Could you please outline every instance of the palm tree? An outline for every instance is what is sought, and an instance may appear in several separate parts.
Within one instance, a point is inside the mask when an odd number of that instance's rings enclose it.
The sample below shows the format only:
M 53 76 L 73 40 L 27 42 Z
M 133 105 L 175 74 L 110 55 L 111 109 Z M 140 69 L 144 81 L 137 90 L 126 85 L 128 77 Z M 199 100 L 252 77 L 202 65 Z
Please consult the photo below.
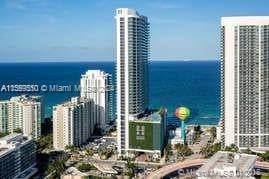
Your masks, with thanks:
M 207 145 L 201 148 L 200 153 L 201 154 L 206 158 L 213 156 L 215 153 L 221 150 L 221 144 L 219 143 L 218 143 L 211 145 L 212 144 L 207 144 Z
M 176 143 L 175 148 L 177 151 L 177 155 L 183 158 L 184 160 L 185 157 L 193 154 L 192 150 L 186 145 L 181 144 L 177 144 Z
M 134 171 L 135 166 L 133 162 L 129 159 L 127 159 L 127 164 L 126 165 L 127 171 L 128 169 L 127 175 L 132 178 L 133 177 L 135 176 Z
M 216 137 L 216 127 L 212 127 L 209 129 L 210 135 L 211 133 L 210 141 L 213 142 L 214 142 L 214 141 Z
M 88 156 L 93 156 L 94 153 L 92 149 L 88 149 L 87 148 L 86 153 Z
M 227 151 L 234 152 L 238 152 L 239 150 L 239 148 L 234 144 L 229 145 L 231 146 L 226 146 L 224 150 Z
M 57 178 L 59 178 L 64 171 L 65 171 L 66 167 L 65 162 L 66 162 L 68 158 L 66 154 L 65 156 L 64 154 L 62 155 L 50 165 L 49 165 L 48 169 L 48 173 L 54 173 L 54 177 Z
M 165 161 L 166 160 L 167 161 L 169 157 L 172 153 L 172 148 L 170 144 L 167 144 L 164 150 Z

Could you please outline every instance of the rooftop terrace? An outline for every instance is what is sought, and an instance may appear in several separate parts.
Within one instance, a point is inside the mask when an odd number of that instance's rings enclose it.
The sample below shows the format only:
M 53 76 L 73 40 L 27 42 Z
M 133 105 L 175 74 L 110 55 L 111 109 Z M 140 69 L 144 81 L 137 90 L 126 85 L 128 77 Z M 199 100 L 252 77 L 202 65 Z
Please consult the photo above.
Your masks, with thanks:
M 166 109 L 165 108 L 161 108 L 158 110 L 154 109 L 146 111 L 145 113 L 138 117 L 138 120 L 141 121 L 158 122 L 161 121 L 163 118 L 166 112 Z
M 0 138 L 0 157 L 5 154 L 22 145 L 31 140 L 31 139 L 28 138 L 19 133 L 14 133 L 9 135 L 8 135 L 4 137 Z

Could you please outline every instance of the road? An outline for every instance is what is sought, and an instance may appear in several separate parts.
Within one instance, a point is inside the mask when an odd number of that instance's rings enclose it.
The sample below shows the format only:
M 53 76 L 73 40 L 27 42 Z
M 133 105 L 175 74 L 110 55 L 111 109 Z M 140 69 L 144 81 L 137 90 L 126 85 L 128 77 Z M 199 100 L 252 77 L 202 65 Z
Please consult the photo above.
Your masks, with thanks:
M 115 164 L 119 165 L 123 165 L 127 164 L 127 161 L 119 160 L 105 160 L 95 159 L 91 159 L 92 162 L 97 162 L 101 163 L 110 164 L 112 165 Z M 143 162 L 133 161 L 133 162 L 135 165 L 141 167 L 139 166 L 143 167 L 146 166 L 154 168 L 153 167 L 163 166 L 163 164 L 151 162 Z
M 175 171 L 183 168 L 187 168 L 190 167 L 203 165 L 206 161 L 206 159 L 196 159 L 192 160 L 186 160 L 182 162 L 172 163 L 174 164 L 167 165 L 151 173 L 145 178 L 150 179 L 158 179 L 163 177 Z
M 269 162 L 266 162 L 256 161 L 255 166 L 255 168 L 264 169 L 265 170 L 269 170 Z
M 147 177 L 147 179 L 158 179 L 168 175 L 169 174 L 180 169 L 182 169 L 197 166 L 203 165 L 207 160 L 208 159 L 195 159 L 191 160 L 189 159 L 182 162 L 179 162 L 168 165 L 161 168 L 151 173 Z M 269 162 L 264 162 L 256 161 L 255 166 L 255 168 L 260 169 L 269 170 Z
M 76 161 L 76 163 L 88 163 L 88 162 L 95 166 L 95 167 L 103 173 L 108 174 L 115 174 L 115 170 L 112 167 L 116 165 L 117 166 L 119 166 L 123 168 L 126 166 L 127 162 L 128 161 L 118 160 L 106 160 L 96 159 L 89 157 L 84 157 L 86 158 L 82 158 Z M 133 161 L 134 165 L 141 168 L 153 168 L 162 167 L 163 165 L 159 163 L 149 162 L 143 162 Z

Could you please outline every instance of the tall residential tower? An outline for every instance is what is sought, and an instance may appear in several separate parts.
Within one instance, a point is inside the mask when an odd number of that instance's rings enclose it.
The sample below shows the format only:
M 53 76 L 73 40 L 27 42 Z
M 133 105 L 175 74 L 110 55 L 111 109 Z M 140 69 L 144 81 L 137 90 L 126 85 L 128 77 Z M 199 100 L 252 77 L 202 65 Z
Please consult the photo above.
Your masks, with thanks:
M 112 119 L 112 87 L 112 77 L 111 75 L 100 70 L 88 70 L 86 73 L 81 76 L 80 84 L 81 86 L 81 97 L 91 99 L 94 103 L 94 109 L 93 111 L 95 120 L 103 130 L 107 126 L 105 125 L 110 123 Z
M 72 97 L 71 100 L 53 107 L 53 145 L 54 149 L 59 150 L 65 150 L 65 147 L 70 145 L 75 146 L 79 146 L 85 143 L 91 136 L 93 134 L 96 123 L 93 119 L 93 109 L 94 103 L 89 99 L 76 97 Z
M 38 96 L 34 96 L 20 95 L 22 96 L 17 96 L 13 97 L 9 100 L 4 101 L 0 101 L 0 132 L 7 132 L 12 133 L 16 131 L 17 132 L 21 131 L 25 136 L 30 136 L 34 138 L 35 139 L 39 138 L 41 135 L 41 121 L 43 118 L 44 113 L 43 106 L 43 102 L 42 97 Z
M 129 150 L 129 120 L 134 120 L 140 117 L 138 116 L 145 112 L 148 106 L 148 70 L 149 48 L 149 23 L 147 17 L 140 15 L 136 10 L 125 8 L 116 9 L 116 42 L 117 40 L 116 49 L 116 66 L 117 92 L 116 90 L 117 98 L 117 135 L 118 149 L 119 155 Z
M 223 17 L 221 20 L 221 100 L 221 109 L 222 141 L 223 145 L 227 146 L 235 143 L 239 148 L 248 148 L 265 149 L 269 147 L 269 63 L 269 17 L 260 16 L 262 17 Z

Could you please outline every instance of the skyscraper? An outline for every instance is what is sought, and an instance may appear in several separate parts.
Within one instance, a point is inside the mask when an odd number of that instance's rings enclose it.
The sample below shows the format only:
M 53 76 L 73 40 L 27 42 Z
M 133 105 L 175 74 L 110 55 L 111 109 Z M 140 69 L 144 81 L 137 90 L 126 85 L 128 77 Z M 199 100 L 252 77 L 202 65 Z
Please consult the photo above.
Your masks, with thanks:
M 261 149 L 269 147 L 269 63 L 269 17 L 260 16 L 262 17 L 223 17 L 221 20 L 221 100 L 221 108 L 222 144 L 227 146 L 235 143 L 239 148 L 254 148 Z
M 36 139 L 41 136 L 41 120 L 43 117 L 43 105 L 42 98 L 39 96 L 34 96 L 20 95 L 22 96 L 17 96 L 13 97 L 9 100 L 4 101 L 0 101 L 0 131 L 3 132 L 8 132 L 12 133 L 15 131 L 20 131 L 26 136 L 31 136 Z
M 69 101 L 58 105 L 53 107 L 53 147 L 57 150 L 65 150 L 65 147 L 69 145 L 75 146 L 79 146 L 86 142 L 94 131 L 94 128 L 96 124 L 96 121 L 93 121 L 93 114 L 92 110 L 94 105 L 92 101 L 88 99 L 74 97 Z
M 117 101 L 116 111 L 117 117 L 117 131 L 118 153 L 120 154 L 128 150 L 129 146 L 129 120 L 135 120 L 148 108 L 148 71 L 149 49 L 149 23 L 147 17 L 140 15 L 136 10 L 125 8 L 116 9 L 116 48 L 116 71 L 117 89 L 116 93 L 117 97 L 116 101 Z
M 100 70 L 88 70 L 85 74 L 81 76 L 80 84 L 81 86 L 81 97 L 90 99 L 95 103 L 93 111 L 94 115 L 94 120 L 97 121 L 102 129 L 104 129 L 106 125 L 110 123 L 112 119 L 112 79 L 111 75 Z

